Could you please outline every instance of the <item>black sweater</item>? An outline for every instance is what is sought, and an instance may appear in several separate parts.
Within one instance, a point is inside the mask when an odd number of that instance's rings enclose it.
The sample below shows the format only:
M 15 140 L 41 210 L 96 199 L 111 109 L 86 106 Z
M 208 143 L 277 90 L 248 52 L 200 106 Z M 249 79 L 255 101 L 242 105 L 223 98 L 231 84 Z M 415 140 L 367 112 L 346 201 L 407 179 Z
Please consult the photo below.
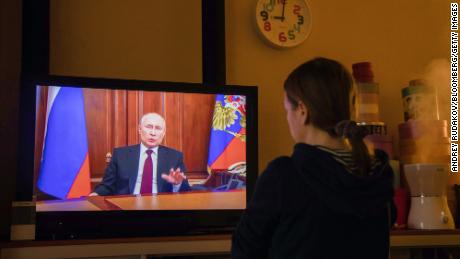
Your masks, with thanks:
M 331 154 L 316 147 L 305 144 L 297 144 L 291 157 L 280 157 L 271 162 L 258 180 L 254 194 L 233 236 L 232 252 L 233 258 L 383 258 L 388 259 L 389 241 L 389 224 L 394 222 L 395 212 L 392 200 L 393 192 L 392 184 L 393 174 L 385 152 L 376 150 L 375 157 L 381 162 L 369 177 L 359 177 L 348 172 L 345 167 L 334 159 Z M 389 207 L 392 211 L 392 220 L 389 219 Z

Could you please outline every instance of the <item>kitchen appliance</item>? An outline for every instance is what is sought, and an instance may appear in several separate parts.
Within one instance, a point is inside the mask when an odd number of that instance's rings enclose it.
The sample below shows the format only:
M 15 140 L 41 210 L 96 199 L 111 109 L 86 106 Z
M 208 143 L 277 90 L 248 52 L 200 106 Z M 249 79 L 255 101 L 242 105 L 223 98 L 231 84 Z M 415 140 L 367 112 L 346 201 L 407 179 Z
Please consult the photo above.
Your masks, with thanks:
M 408 227 L 412 229 L 455 229 L 454 219 L 448 206 L 446 194 L 446 188 L 449 169 L 448 164 L 406 164 L 404 167 L 404 173 L 409 186 L 411 198 L 411 202 L 408 220 Z

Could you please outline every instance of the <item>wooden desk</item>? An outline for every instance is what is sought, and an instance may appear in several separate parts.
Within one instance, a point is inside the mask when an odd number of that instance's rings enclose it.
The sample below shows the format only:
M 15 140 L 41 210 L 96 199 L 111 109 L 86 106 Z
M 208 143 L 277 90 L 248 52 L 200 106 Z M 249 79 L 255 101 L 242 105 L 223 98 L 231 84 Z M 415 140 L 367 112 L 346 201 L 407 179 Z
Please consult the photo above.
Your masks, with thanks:
M 91 257 L 114 256 L 145 255 L 178 255 L 221 254 L 229 254 L 231 243 L 231 235 L 206 235 L 202 236 L 164 237 L 129 238 L 119 239 L 79 240 L 49 241 L 17 241 L 0 244 L 1 251 L 0 258 L 4 259 L 13 258 L 34 258 L 38 255 L 42 258 L 72 258 Z M 391 232 L 390 241 L 391 249 L 411 248 L 460 247 L 460 230 L 430 230 L 426 231 L 416 230 L 399 230 Z
M 92 211 L 115 210 L 179 210 L 232 209 L 244 209 L 246 205 L 246 194 L 245 190 L 230 190 L 232 191 L 218 192 L 198 191 L 192 192 L 163 194 L 153 195 L 135 195 L 113 196 L 93 196 L 76 199 L 49 201 L 41 201 L 36 203 L 36 212 L 53 211 Z

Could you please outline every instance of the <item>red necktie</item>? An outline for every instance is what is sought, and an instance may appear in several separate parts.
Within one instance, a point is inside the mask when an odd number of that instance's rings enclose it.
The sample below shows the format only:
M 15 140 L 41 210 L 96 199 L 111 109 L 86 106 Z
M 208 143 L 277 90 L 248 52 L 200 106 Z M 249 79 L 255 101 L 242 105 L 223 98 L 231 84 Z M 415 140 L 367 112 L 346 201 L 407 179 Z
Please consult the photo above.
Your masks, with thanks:
M 149 149 L 147 151 L 146 149 L 147 157 L 144 163 L 143 173 L 140 192 L 142 194 L 151 194 L 152 192 L 153 163 L 151 155 L 153 151 Z

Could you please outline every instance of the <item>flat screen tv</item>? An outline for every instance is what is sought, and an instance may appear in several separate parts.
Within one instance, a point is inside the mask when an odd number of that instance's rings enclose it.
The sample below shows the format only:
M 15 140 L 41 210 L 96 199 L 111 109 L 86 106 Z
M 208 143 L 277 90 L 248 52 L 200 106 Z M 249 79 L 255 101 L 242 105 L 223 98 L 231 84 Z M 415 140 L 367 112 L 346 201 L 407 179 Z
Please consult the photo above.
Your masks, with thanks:
M 36 208 L 36 240 L 73 239 L 227 233 L 233 230 L 251 195 L 258 172 L 257 127 L 257 88 L 252 86 L 205 86 L 194 83 L 167 82 L 50 76 L 45 78 L 24 78 L 22 83 L 21 102 L 20 148 L 21 152 L 17 184 L 17 200 L 35 200 Z

